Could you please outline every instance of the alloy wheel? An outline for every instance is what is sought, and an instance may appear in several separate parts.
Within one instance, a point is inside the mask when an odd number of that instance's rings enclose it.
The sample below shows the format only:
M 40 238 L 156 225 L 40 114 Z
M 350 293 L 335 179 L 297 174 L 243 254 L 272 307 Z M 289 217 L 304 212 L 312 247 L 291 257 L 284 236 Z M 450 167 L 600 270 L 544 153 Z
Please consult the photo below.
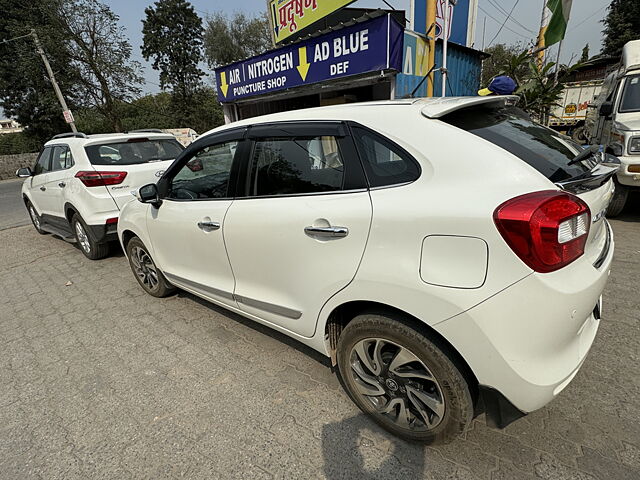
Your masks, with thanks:
M 40 227 L 40 222 L 39 218 L 34 209 L 33 206 L 29 206 L 29 213 L 34 224 L 37 230 L 38 229 L 39 231 Z
M 134 271 L 142 284 L 151 290 L 155 289 L 158 285 L 159 281 L 158 277 L 158 273 L 154 264 L 150 256 L 142 247 L 134 246 L 131 252 L 131 259 Z
M 90 253 L 91 249 L 91 245 L 90 244 L 89 239 L 82 225 L 79 221 L 75 221 L 75 227 L 77 239 L 81 247 L 86 253 Z
M 445 411 L 445 402 L 441 387 L 426 365 L 410 350 L 386 339 L 380 338 L 367 338 L 355 344 L 350 353 L 350 364 L 356 389 L 373 408 L 378 415 L 391 421 L 401 428 L 417 432 L 429 431 L 439 425 L 443 419 Z

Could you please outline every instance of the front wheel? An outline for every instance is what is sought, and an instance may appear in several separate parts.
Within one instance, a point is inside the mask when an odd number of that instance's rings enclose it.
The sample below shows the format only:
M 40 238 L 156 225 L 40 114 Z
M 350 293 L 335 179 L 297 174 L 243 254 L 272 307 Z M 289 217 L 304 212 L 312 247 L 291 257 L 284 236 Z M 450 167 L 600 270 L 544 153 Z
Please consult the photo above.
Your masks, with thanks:
M 35 229 L 39 234 L 44 235 L 48 233 L 46 231 L 42 230 L 41 225 L 41 221 L 40 217 L 37 213 L 31 202 L 27 201 L 26 205 L 30 218 Z
M 474 406 L 469 386 L 461 372 L 447 355 L 434 343 L 401 320 L 377 314 L 364 314 L 355 318 L 349 323 L 340 336 L 337 349 L 338 367 L 343 386 L 352 399 L 363 412 L 371 416 L 374 421 L 390 432 L 407 440 L 436 444 L 449 443 L 467 428 L 473 416 Z
M 139 238 L 135 237 L 126 244 L 126 251 L 131 269 L 141 287 L 149 294 L 156 297 L 165 297 L 175 292 L 176 288 L 169 283 L 161 272 L 156 266 L 146 247 Z
M 75 235 L 78 246 L 84 255 L 91 260 L 98 260 L 106 257 L 109 252 L 109 246 L 105 243 L 99 243 L 92 239 L 88 232 L 87 226 L 78 214 L 74 214 L 72 218 L 71 223 L 72 229 Z

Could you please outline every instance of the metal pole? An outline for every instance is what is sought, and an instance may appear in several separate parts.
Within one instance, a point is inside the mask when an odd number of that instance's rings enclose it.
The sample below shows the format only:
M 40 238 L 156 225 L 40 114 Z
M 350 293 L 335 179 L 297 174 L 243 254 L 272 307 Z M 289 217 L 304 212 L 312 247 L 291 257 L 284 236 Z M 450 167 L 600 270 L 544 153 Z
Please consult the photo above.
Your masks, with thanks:
M 482 46 L 481 50 L 484 51 L 485 49 L 485 37 L 486 23 L 486 19 L 487 17 L 485 15 L 483 22 L 482 42 Z
M 63 95 L 55 79 L 55 77 L 45 53 L 41 45 L 38 37 L 35 30 L 31 29 L 31 35 L 33 36 L 37 51 L 40 55 L 45 65 L 47 72 L 56 94 L 64 112 L 69 110 Z M 70 127 L 73 132 L 78 132 L 74 122 L 69 122 Z
M 435 29 L 436 15 L 436 2 L 440 0 L 424 0 L 426 3 L 426 31 L 428 46 L 428 57 L 427 68 L 429 72 L 427 86 L 427 97 L 433 97 L 434 93 L 434 74 L 433 72 L 435 64 L 435 37 L 436 33 Z
M 559 66 L 561 51 L 563 42 L 563 38 L 559 43 L 558 45 L 558 49 L 556 62 L 554 76 L 554 85 L 557 85 L 558 81 L 559 70 Z
M 443 18 L 443 31 L 442 40 L 443 42 L 441 76 L 442 88 L 442 92 L 441 96 L 444 97 L 446 96 L 446 82 L 448 73 L 447 70 L 447 54 L 449 13 L 449 6 L 450 2 L 449 0 L 445 0 Z
M 541 23 L 537 43 L 536 47 L 537 53 L 537 63 L 540 69 L 544 64 L 545 51 L 544 53 L 545 45 L 544 35 L 547 27 L 549 13 L 546 7 L 546 0 L 542 0 L 542 8 Z

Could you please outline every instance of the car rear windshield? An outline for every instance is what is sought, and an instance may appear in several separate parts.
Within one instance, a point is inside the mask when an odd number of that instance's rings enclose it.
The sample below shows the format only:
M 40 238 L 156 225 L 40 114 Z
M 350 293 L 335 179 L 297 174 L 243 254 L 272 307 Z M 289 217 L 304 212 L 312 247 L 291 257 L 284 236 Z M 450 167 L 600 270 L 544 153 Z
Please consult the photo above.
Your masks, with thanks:
M 181 144 L 176 140 L 172 139 L 161 139 L 155 140 L 142 138 L 144 139 L 134 139 L 124 142 L 109 143 L 89 145 L 84 148 L 92 165 L 128 165 L 141 164 L 156 161 L 173 160 L 182 152 L 183 148 Z
M 640 111 L 640 75 L 633 75 L 626 79 L 619 110 L 621 113 L 630 112 L 635 112 Z
M 532 121 L 526 113 L 516 107 L 475 107 L 456 111 L 441 118 L 446 122 L 474 134 L 499 146 L 515 155 L 530 165 L 553 182 L 559 182 L 581 175 L 591 169 L 588 161 L 580 162 L 570 165 L 569 162 L 582 151 L 582 147 L 567 137 Z

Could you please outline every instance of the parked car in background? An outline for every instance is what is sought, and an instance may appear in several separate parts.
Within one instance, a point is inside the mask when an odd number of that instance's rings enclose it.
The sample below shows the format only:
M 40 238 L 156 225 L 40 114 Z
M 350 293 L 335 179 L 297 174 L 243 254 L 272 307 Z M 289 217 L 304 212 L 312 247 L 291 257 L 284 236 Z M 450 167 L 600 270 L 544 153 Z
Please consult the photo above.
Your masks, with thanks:
M 616 191 L 606 215 L 613 217 L 621 213 L 626 203 L 629 191 L 640 187 L 640 40 L 634 40 L 626 43 L 623 48 L 620 67 L 606 78 L 600 94 L 595 101 L 595 109 L 590 113 L 586 125 L 590 125 L 589 136 L 590 143 L 605 145 L 606 151 L 620 158 L 621 165 L 616 178 Z
M 184 149 L 172 135 L 147 131 L 119 134 L 86 135 L 82 133 L 70 133 L 58 135 L 44 145 L 33 168 L 20 168 L 16 174 L 25 179 L 22 189 L 22 196 L 34 226 L 40 234 L 51 233 L 70 241 L 76 241 L 84 255 L 91 259 L 99 259 L 108 255 L 108 242 L 117 240 L 116 228 L 120 211 L 133 197 L 130 192 L 145 184 L 157 180 Z
M 489 424 L 501 427 L 553 400 L 577 374 L 595 337 L 601 314 L 601 295 L 609 273 L 614 247 L 611 229 L 603 215 L 612 194 L 615 168 L 605 165 L 601 152 L 586 150 L 552 130 L 532 122 L 526 114 L 511 106 L 518 97 L 498 96 L 396 100 L 291 111 L 229 124 L 203 135 L 178 158 L 157 183 L 139 188 L 139 202 L 129 202 L 121 213 L 117 231 L 136 279 L 147 293 L 161 298 L 180 288 L 293 337 L 331 358 L 351 399 L 388 431 L 407 439 L 434 443 L 448 442 L 464 431 L 479 408 L 485 409 Z

